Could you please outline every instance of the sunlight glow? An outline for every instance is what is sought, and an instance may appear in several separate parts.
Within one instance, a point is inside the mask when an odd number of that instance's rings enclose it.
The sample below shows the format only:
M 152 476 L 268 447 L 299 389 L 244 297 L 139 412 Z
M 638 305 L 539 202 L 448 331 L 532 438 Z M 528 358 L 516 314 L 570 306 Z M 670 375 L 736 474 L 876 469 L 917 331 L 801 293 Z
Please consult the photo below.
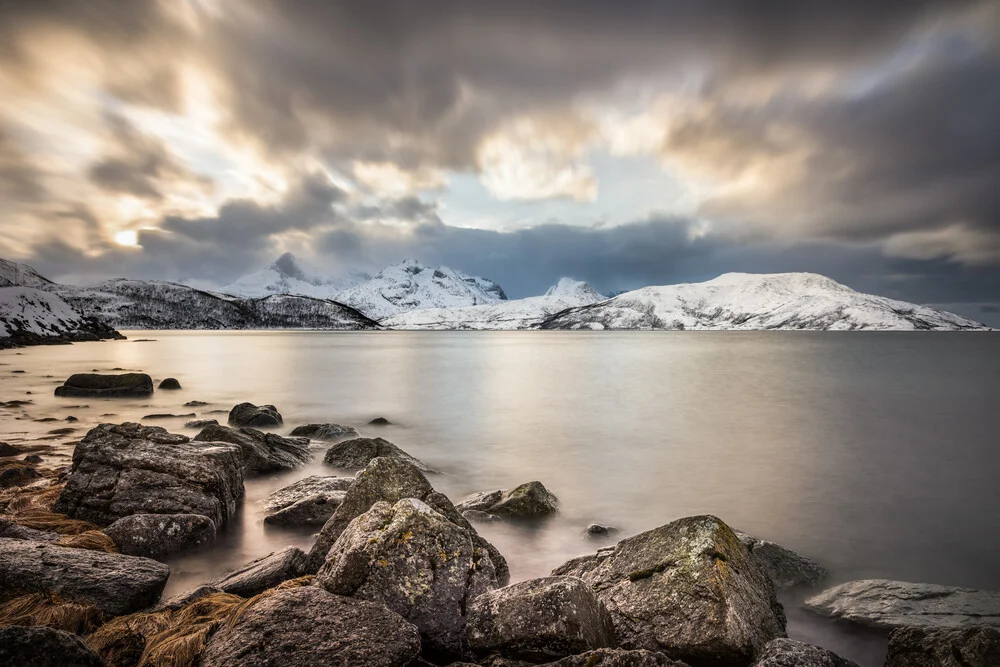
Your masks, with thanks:
M 115 242 L 123 246 L 134 246 L 138 245 L 138 238 L 136 230 L 124 230 L 115 234 Z

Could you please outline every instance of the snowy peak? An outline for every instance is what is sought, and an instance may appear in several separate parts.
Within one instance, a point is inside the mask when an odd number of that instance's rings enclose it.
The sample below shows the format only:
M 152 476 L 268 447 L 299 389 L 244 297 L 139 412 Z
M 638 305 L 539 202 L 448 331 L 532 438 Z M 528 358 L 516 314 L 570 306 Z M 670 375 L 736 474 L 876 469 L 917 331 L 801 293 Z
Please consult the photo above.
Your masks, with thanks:
M 276 294 L 294 294 L 323 299 L 332 298 L 337 292 L 368 279 L 369 275 L 358 272 L 349 272 L 338 275 L 329 275 L 301 260 L 291 253 L 286 252 L 270 265 L 256 272 L 249 274 L 222 288 L 222 292 L 248 298 L 256 298 Z
M 594 302 L 607 298 L 585 282 L 566 277 L 561 277 L 558 282 L 546 291 L 545 296 L 561 296 L 584 297 L 593 298 Z

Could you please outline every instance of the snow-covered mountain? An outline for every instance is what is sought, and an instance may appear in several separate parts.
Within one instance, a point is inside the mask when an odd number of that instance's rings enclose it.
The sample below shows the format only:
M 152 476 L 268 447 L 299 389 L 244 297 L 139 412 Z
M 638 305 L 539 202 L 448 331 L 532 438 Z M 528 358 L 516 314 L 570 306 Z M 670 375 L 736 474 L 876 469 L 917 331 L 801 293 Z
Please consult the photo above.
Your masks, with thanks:
M 384 326 L 395 329 L 410 329 L 447 330 L 458 329 L 481 330 L 515 330 L 535 328 L 548 316 L 566 309 L 597 302 L 606 298 L 587 283 L 563 277 L 542 296 L 455 308 L 432 308 L 410 311 L 382 320 Z
M 54 283 L 38 273 L 34 268 L 28 265 L 0 259 L 0 287 L 21 286 L 31 287 L 45 289 L 53 285 Z
M 467 275 L 459 271 L 442 266 L 434 268 L 427 267 L 412 259 L 408 259 L 396 264 L 388 266 L 376 274 L 369 280 L 342 291 L 335 296 L 335 300 L 353 307 L 375 320 L 380 320 L 408 311 L 429 308 L 456 308 L 506 300 L 506 296 L 499 284 L 487 279 Z
M 731 330 L 989 330 L 986 326 L 967 318 L 928 307 L 857 292 L 826 277 L 808 273 L 762 274 L 728 273 L 707 282 L 642 288 L 593 304 L 574 308 L 555 314 L 540 325 L 545 329 L 646 329 Z
M 264 297 L 275 294 L 289 294 L 302 295 L 320 299 L 331 299 L 339 292 L 371 278 L 368 274 L 360 272 L 349 272 L 338 275 L 328 275 L 296 257 L 291 253 L 285 253 L 270 265 L 260 270 L 242 277 L 236 281 L 227 285 L 220 290 L 225 293 L 248 298 Z
M 22 345 L 49 344 L 117 338 L 123 338 L 118 332 L 97 319 L 83 316 L 57 295 L 30 287 L 12 286 L 0 288 L 0 349 Z

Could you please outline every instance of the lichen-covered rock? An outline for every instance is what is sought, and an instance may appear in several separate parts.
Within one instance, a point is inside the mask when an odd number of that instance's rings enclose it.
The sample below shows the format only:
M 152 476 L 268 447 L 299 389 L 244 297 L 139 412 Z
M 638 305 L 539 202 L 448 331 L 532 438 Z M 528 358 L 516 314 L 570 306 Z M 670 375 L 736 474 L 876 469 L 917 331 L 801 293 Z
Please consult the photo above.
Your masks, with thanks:
M 341 425 L 333 423 L 326 423 L 324 424 L 313 424 L 301 425 L 293 429 L 290 434 L 292 436 L 298 436 L 305 437 L 316 440 L 335 440 L 343 437 L 352 436 L 357 436 L 358 432 L 354 427 Z
M 161 390 L 179 390 L 182 388 L 179 382 L 176 378 L 166 378 L 160 382 L 157 388 Z
M 426 478 L 416 466 L 406 460 L 394 458 L 376 458 L 363 470 L 359 472 L 346 494 L 343 501 L 323 527 L 309 555 L 308 572 L 315 573 L 322 566 L 331 547 L 352 520 L 369 510 L 378 501 L 394 504 L 405 498 L 413 498 L 421 500 L 456 525 L 471 532 L 475 546 L 487 552 L 496 571 L 498 583 L 505 586 L 509 579 L 509 570 L 505 559 L 494 546 L 479 535 L 468 521 L 458 511 L 447 497 L 435 491 Z
M 196 442 L 225 442 L 239 446 L 243 454 L 246 472 L 255 474 L 294 469 L 308 462 L 311 458 L 307 440 L 282 437 L 272 433 L 266 433 L 249 427 L 233 428 L 216 424 L 208 426 L 193 438 Z
M 75 374 L 66 380 L 62 386 L 56 387 L 55 395 L 61 397 L 133 398 L 150 397 L 153 393 L 153 384 L 152 379 L 148 374 L 140 373 L 129 373 L 114 375 L 104 375 L 92 374 Z
M 7 667 L 103 667 L 104 662 L 76 636 L 70 633 L 45 627 L 7 626 L 0 628 L 0 665 Z
M 244 427 L 268 427 L 279 426 L 283 424 L 283 419 L 275 406 L 271 405 L 257 406 L 248 402 L 235 405 L 229 413 L 228 422 L 231 426 Z
M 1000 665 L 1000 629 L 986 626 L 974 626 L 966 628 L 932 629 L 922 628 L 900 628 L 890 632 L 888 651 L 885 667 L 972 667 Z
M 626 539 L 593 555 L 574 559 L 555 569 L 552 574 L 578 576 L 591 585 L 612 615 L 620 648 L 654 650 L 694 665 L 750 665 L 770 639 L 785 636 L 785 617 L 771 581 L 752 560 L 748 551 L 726 524 L 712 515 L 685 518 Z
M 254 560 L 208 584 L 225 592 L 244 597 L 251 597 L 276 586 L 285 581 L 296 578 L 305 574 L 306 555 L 302 550 L 291 546 Z
M 435 659 L 462 658 L 469 654 L 466 636 L 466 614 L 469 603 L 479 595 L 498 586 L 494 566 L 487 551 L 475 547 L 471 531 L 453 523 L 420 500 L 406 497 L 394 505 L 378 501 L 369 510 L 352 521 L 334 543 L 317 575 L 316 583 L 331 593 L 372 601 L 384 605 L 416 626 L 420 632 L 424 654 Z
M 48 542 L 0 538 L 0 600 L 31 593 L 44 593 L 56 595 L 68 600 L 92 604 L 111 616 L 117 616 L 134 612 L 156 604 L 170 574 L 169 566 L 150 559 L 61 546 Z
M 771 579 L 778 590 L 799 586 L 808 586 L 816 584 L 827 576 L 827 571 L 816 562 L 778 544 L 749 535 L 740 531 L 735 531 L 739 539 L 749 550 L 752 558 Z
M 755 663 L 753 667 L 858 667 L 857 664 L 821 647 L 785 638 L 779 638 L 773 640 L 766 645 Z
M 630 650 L 603 648 L 568 657 L 549 663 L 545 663 L 545 667 L 688 667 L 685 663 L 672 660 L 663 654 L 645 650 Z
M 200 514 L 211 519 L 217 527 L 223 526 L 236 511 L 237 502 L 243 495 L 243 454 L 237 446 L 216 442 L 191 442 L 186 436 L 168 433 L 162 428 L 126 423 L 119 425 L 103 424 L 91 430 L 75 448 L 70 476 L 54 507 L 54 511 L 106 527 L 121 517 L 137 514 Z
M 472 601 L 468 614 L 468 640 L 471 649 L 479 656 L 499 655 L 510 658 L 538 662 L 549 661 L 595 649 L 615 646 L 613 622 L 603 603 L 598 600 L 589 585 L 579 578 L 567 576 L 554 576 L 525 581 L 481 594 Z
M 478 493 L 465 499 L 456 506 L 461 512 L 478 511 L 504 518 L 536 519 L 552 515 L 558 511 L 558 499 L 538 481 L 532 481 L 508 490 L 496 490 Z
M 122 554 L 155 558 L 159 558 L 183 551 L 200 547 L 214 542 L 216 535 L 216 528 L 213 520 L 203 515 L 191 514 L 136 514 L 119 519 L 102 531 L 115 541 Z
M 408 454 L 389 441 L 382 438 L 355 438 L 337 444 L 328 449 L 324 458 L 324 463 L 331 466 L 341 468 L 363 468 L 376 458 L 397 458 L 407 461 L 423 472 L 437 472 L 417 459 Z

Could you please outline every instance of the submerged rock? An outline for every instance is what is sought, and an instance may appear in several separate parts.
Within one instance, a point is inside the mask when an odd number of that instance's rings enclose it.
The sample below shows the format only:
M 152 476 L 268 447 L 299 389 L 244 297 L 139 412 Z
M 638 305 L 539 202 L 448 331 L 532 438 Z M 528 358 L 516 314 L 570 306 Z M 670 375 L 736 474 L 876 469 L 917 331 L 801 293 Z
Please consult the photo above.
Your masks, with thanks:
M 432 473 L 437 472 L 422 462 L 408 454 L 392 443 L 382 438 L 355 438 L 337 444 L 328 449 L 324 458 L 324 463 L 331 466 L 341 468 L 362 468 L 368 465 L 374 458 L 395 458 L 407 461 L 423 472 Z
M 243 455 L 246 472 L 255 474 L 294 469 L 308 462 L 312 456 L 308 448 L 308 441 L 303 439 L 286 438 L 272 433 L 266 433 L 249 427 L 233 428 L 216 424 L 207 426 L 192 439 L 197 442 L 224 442 L 239 446 Z
M 0 442 L 0 457 L 7 457 L 14 456 L 18 455 L 22 453 L 21 449 L 15 446 L 5 442 Z
M 183 404 L 183 407 L 203 407 L 209 405 L 209 403 L 204 401 L 196 400 L 192 400 Z
M 287 547 L 281 550 L 256 559 L 208 584 L 225 592 L 249 598 L 290 579 L 294 579 L 305 574 L 306 553 L 295 547 Z
M 142 421 L 165 419 L 176 419 L 192 417 L 197 415 L 194 413 L 178 414 L 166 413 L 152 413 L 154 414 L 149 414 L 142 417 Z
M 283 424 L 283 419 L 274 405 L 257 406 L 251 403 L 245 402 L 235 406 L 229 413 L 228 423 L 233 426 L 266 427 L 279 426 Z
M 316 440 L 335 440 L 343 437 L 352 436 L 358 436 L 358 431 L 353 427 L 330 423 L 324 424 L 313 424 L 301 425 L 293 429 L 290 434 L 292 436 L 298 436 L 305 437 Z
M 578 576 L 591 585 L 610 611 L 620 648 L 661 651 L 670 657 L 697 665 L 749 665 L 771 639 L 785 636 L 785 616 L 771 582 L 750 557 L 750 553 L 726 524 L 712 515 L 685 518 L 626 539 L 593 555 L 576 558 L 555 569 L 552 574 Z
M 478 511 L 505 518 L 522 518 L 531 519 L 549 516 L 558 511 L 558 499 L 538 481 L 532 481 L 508 490 L 497 490 L 478 493 L 465 499 L 455 506 L 461 511 Z
M 603 525 L 594 523 L 587 526 L 585 533 L 590 536 L 597 537 L 603 537 L 612 535 L 618 533 L 619 529 L 612 526 Z
M 184 424 L 184 428 L 192 428 L 203 429 L 209 426 L 218 426 L 219 422 L 215 419 L 197 419 L 189 421 Z
M 375 417 L 367 423 L 370 425 L 390 425 L 391 423 L 389 420 L 383 417 Z
M 777 638 L 767 644 L 755 663 L 753 667 L 858 667 L 857 664 L 821 647 L 785 638 Z
M 267 513 L 264 519 L 265 523 L 280 525 L 316 525 L 321 526 L 328 520 L 343 501 L 347 490 L 353 482 L 354 478 L 327 476 L 312 476 L 298 481 L 271 494 L 264 500 L 264 508 Z
M 182 388 L 179 382 L 176 378 L 166 378 L 160 382 L 157 388 L 161 390 L 179 390 Z
M 737 536 L 750 552 L 752 558 L 771 579 L 776 588 L 780 590 L 793 587 L 814 585 L 827 576 L 827 571 L 816 562 L 778 544 L 755 537 L 736 530 Z
M 205 516 L 194 514 L 136 514 L 119 519 L 102 531 L 113 539 L 122 554 L 158 558 L 213 543 L 216 536 L 216 528 L 213 520 Z
M 0 628 L 0 664 L 10 667 L 103 667 L 104 661 L 77 637 L 71 633 L 44 627 L 6 626 Z
M 888 653 L 884 667 L 964 667 L 1000 665 L 1000 629 L 983 626 L 945 629 L 903 628 L 893 630 L 889 636 Z
M 127 373 L 115 375 L 85 374 L 75 374 L 66 380 L 64 384 L 55 389 L 55 395 L 61 397 L 86 397 L 115 398 L 148 397 L 153 394 L 153 385 L 151 377 L 147 374 L 141 373 Z

